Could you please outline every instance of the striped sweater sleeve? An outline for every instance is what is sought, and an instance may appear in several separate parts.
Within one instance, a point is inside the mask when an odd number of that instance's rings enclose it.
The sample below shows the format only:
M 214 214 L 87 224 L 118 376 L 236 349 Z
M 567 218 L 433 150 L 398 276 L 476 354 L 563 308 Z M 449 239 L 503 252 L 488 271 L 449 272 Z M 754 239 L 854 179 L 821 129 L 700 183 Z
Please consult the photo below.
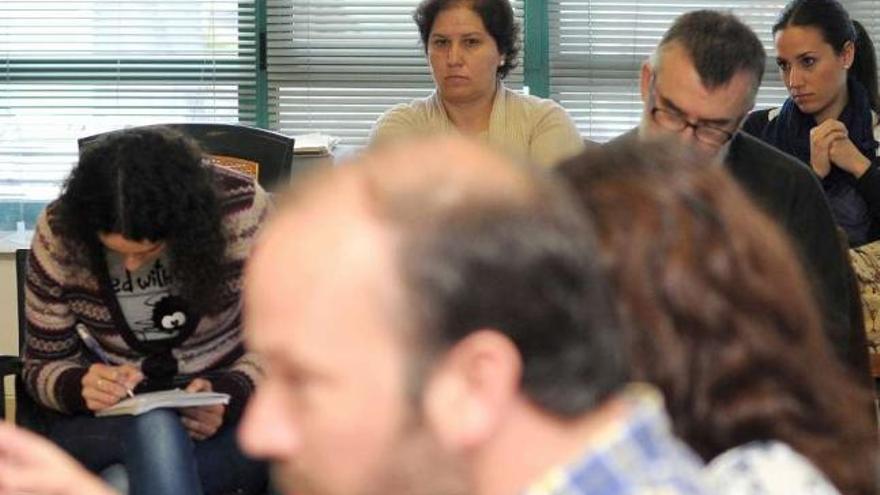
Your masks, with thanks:
M 240 311 L 242 276 L 243 266 L 250 254 L 260 227 L 269 213 L 271 204 L 269 196 L 258 184 L 253 184 L 255 191 L 249 204 L 245 204 L 233 194 L 226 198 L 226 225 L 229 242 L 226 253 L 235 266 L 234 273 L 229 282 L 231 291 L 235 295 L 236 317 L 240 327 L 241 318 Z M 255 355 L 241 350 L 239 357 L 226 367 L 211 373 L 212 388 L 216 391 L 230 394 L 232 398 L 225 414 L 224 423 L 237 422 L 247 400 L 253 392 L 257 382 L 262 375 L 262 370 Z
M 87 370 L 87 363 L 81 355 L 81 346 L 74 330 L 75 318 L 65 298 L 65 279 L 68 275 L 69 258 L 57 237 L 52 234 L 45 210 L 38 219 L 28 261 L 27 277 L 25 285 L 25 314 L 27 325 L 24 355 L 24 380 L 29 393 L 40 404 L 56 411 L 71 413 L 87 410 L 82 395 L 81 380 Z

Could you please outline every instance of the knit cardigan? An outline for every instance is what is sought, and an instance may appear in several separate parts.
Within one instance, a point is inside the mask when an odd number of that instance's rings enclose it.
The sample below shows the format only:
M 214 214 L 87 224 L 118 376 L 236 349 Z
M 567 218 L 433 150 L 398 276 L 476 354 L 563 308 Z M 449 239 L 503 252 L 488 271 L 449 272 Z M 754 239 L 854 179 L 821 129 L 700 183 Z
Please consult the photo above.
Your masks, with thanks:
M 38 219 L 28 263 L 25 300 L 27 328 L 23 375 L 27 390 L 37 402 L 51 409 L 70 414 L 89 412 L 82 396 L 82 379 L 91 364 L 101 361 L 82 344 L 74 327 L 79 323 L 83 323 L 116 365 L 127 364 L 139 367 L 145 356 L 131 335 L 122 335 L 127 327 L 106 273 L 97 273 L 91 264 L 82 262 L 52 230 L 52 218 L 56 203 L 51 203 Z M 254 356 L 244 351 L 241 330 L 241 280 L 244 263 L 250 253 L 253 241 L 269 207 L 269 196 L 249 177 L 219 167 L 214 169 L 227 245 L 222 309 L 214 314 L 203 316 L 192 334 L 171 351 L 177 361 L 179 382 L 207 375 L 214 390 L 230 394 L 231 399 L 224 418 L 225 422 L 237 420 L 262 371 Z

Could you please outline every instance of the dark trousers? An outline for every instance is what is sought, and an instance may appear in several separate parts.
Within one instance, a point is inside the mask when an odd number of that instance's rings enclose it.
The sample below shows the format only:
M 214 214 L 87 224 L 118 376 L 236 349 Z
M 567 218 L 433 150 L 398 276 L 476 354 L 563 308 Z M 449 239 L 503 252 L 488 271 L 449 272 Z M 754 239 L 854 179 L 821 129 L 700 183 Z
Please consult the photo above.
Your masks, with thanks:
M 83 415 L 61 419 L 53 424 L 50 435 L 54 441 L 93 472 L 97 473 L 114 464 L 122 464 L 127 472 L 130 495 L 185 495 L 256 494 L 264 491 L 268 475 L 266 464 L 246 458 L 237 445 L 234 425 L 225 425 L 212 437 L 203 441 L 193 441 L 188 435 L 175 411 L 161 408 L 139 416 L 121 416 L 98 418 Z

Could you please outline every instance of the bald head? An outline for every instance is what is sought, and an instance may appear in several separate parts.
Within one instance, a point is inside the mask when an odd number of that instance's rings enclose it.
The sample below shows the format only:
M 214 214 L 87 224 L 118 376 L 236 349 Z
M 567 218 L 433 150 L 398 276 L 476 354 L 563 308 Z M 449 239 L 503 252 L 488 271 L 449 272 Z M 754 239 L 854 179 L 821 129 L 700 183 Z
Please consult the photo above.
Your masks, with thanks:
M 625 375 L 616 338 L 616 324 L 605 283 L 597 266 L 591 226 L 565 188 L 544 172 L 516 163 L 464 138 L 444 138 L 375 149 L 351 162 L 320 173 L 300 184 L 292 191 L 273 222 L 269 225 L 250 263 L 248 289 L 261 277 L 287 278 L 278 258 L 296 258 L 299 265 L 308 265 L 310 273 L 297 269 L 298 276 L 316 279 L 338 277 L 341 282 L 354 270 L 369 270 L 375 285 L 366 290 L 385 295 L 379 304 L 405 334 L 414 335 L 419 348 L 447 349 L 476 330 L 492 328 L 507 336 L 523 356 L 523 390 L 535 403 L 557 414 L 572 415 L 591 407 L 619 386 Z M 259 297 L 248 290 L 245 298 Z
M 547 187 L 547 179 L 538 179 L 539 172 L 517 164 L 479 144 L 463 138 L 445 137 L 376 148 L 334 168 L 324 170 L 306 180 L 298 182 L 282 202 L 281 214 L 300 212 L 317 204 L 332 203 L 334 207 L 360 209 L 362 213 L 368 213 L 377 221 L 396 224 L 428 220 L 464 209 L 478 209 L 494 204 L 523 205 L 540 199 L 541 189 Z

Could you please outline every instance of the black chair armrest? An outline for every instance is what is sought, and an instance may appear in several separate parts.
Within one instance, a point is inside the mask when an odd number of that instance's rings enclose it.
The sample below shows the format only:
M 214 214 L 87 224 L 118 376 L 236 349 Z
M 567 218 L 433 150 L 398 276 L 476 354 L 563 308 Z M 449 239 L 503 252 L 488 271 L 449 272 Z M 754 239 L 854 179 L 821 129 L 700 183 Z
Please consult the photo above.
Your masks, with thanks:
M 5 420 L 5 401 L 6 397 L 5 390 L 5 376 L 17 376 L 20 372 L 22 368 L 22 360 L 17 356 L 0 356 L 0 421 Z
M 0 356 L 0 377 L 15 375 L 21 371 L 22 367 L 22 360 L 17 356 Z

